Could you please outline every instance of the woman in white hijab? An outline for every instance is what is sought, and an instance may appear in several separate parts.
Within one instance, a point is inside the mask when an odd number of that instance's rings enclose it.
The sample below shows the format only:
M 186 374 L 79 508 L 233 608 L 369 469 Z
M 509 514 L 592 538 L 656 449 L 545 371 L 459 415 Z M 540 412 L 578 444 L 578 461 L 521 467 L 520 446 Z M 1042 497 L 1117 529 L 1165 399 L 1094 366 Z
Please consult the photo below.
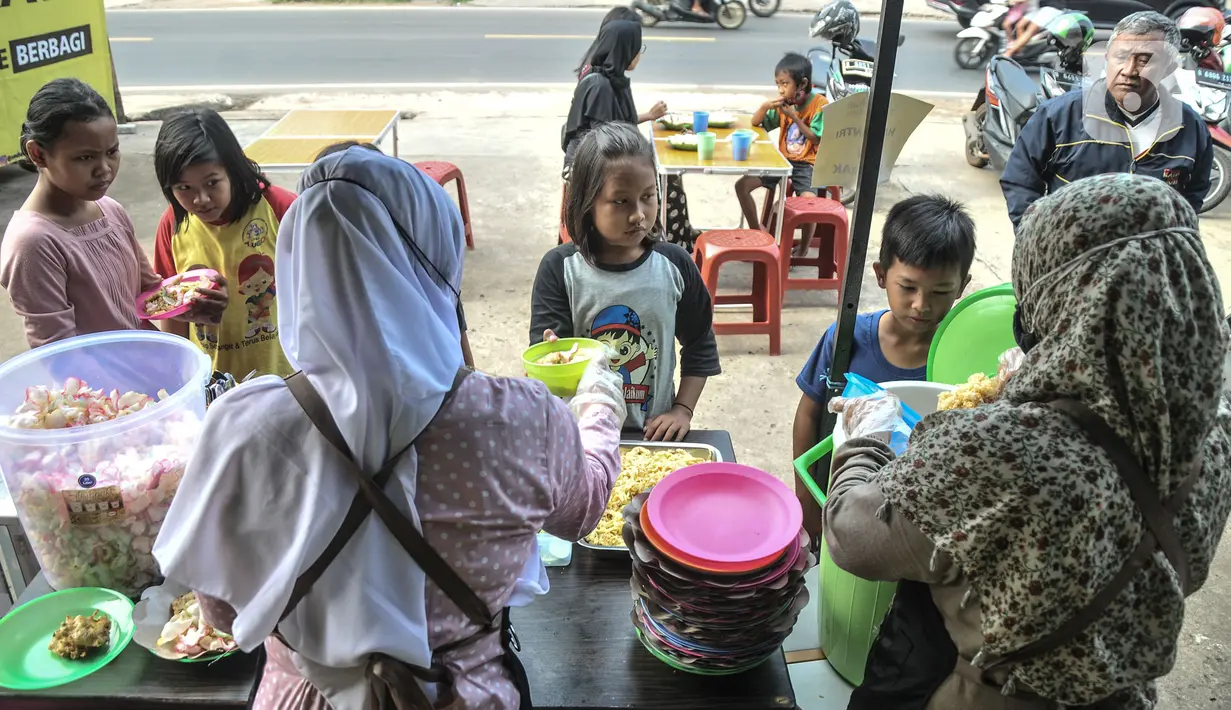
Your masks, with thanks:
M 264 643 L 269 655 L 256 698 L 257 710 L 366 710 L 384 706 L 409 707 L 425 696 L 448 708 L 518 708 L 521 700 L 496 628 L 478 624 L 464 594 L 447 594 L 428 577 L 380 516 L 370 512 L 305 592 L 295 586 L 340 532 L 359 487 L 342 450 L 347 448 L 366 477 L 394 460 L 384 495 L 473 594 L 489 617 L 546 591 L 547 579 L 537 554 L 536 531 L 578 540 L 597 525 L 619 470 L 618 442 L 624 410 L 618 377 L 598 366 L 589 371 L 572 409 L 531 380 L 496 378 L 464 370 L 455 301 L 461 282 L 464 235 L 457 209 L 437 183 L 406 163 L 357 145 L 319 159 L 300 179 L 299 198 L 284 218 L 277 251 L 280 339 L 286 355 L 324 402 L 342 440 L 335 448 L 314 424 L 287 380 L 262 377 L 228 393 L 210 407 L 199 445 L 153 550 L 167 579 L 196 590 L 206 614 L 249 652 Z M 409 667 L 433 670 L 416 680 L 404 672 Z

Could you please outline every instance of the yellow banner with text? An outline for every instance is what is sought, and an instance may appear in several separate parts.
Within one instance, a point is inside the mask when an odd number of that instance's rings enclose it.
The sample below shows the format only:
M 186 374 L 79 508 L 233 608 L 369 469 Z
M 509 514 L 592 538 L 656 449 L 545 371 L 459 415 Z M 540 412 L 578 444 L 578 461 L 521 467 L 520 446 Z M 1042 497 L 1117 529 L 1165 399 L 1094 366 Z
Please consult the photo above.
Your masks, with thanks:
M 75 77 L 91 85 L 114 107 L 113 75 L 103 0 L 0 0 L 0 167 L 20 157 L 20 132 L 31 97 L 43 85 L 56 78 Z

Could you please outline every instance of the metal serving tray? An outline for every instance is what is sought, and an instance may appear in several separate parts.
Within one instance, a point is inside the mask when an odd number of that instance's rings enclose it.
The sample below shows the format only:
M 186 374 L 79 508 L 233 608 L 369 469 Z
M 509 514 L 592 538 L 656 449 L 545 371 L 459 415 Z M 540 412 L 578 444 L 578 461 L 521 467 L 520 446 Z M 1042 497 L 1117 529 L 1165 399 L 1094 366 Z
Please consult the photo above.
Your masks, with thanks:
M 709 462 L 719 462 L 723 461 L 721 454 L 717 448 L 706 444 L 683 442 L 658 442 L 627 440 L 621 440 L 620 445 L 621 452 L 639 447 L 655 449 L 681 450 Z M 625 546 L 601 546 L 589 544 L 583 539 L 576 544 L 605 556 L 617 556 L 626 557 L 630 554 Z

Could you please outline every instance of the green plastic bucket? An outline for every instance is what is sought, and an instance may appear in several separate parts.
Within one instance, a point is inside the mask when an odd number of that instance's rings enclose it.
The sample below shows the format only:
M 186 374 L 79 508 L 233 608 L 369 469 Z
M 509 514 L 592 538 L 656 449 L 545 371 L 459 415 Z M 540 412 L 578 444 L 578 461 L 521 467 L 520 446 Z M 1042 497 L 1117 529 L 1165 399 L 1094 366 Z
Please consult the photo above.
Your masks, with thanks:
M 938 327 L 932 341 L 927 364 L 927 381 L 956 385 L 965 383 L 970 376 L 980 372 L 994 377 L 999 367 L 999 357 L 1006 351 L 1016 346 L 1012 325 L 1016 301 L 1011 283 L 978 290 L 955 305 Z
M 820 588 L 818 612 L 821 646 L 830 664 L 841 677 L 856 687 L 862 683 L 868 654 L 877 636 L 880 624 L 888 610 L 896 589 L 896 583 L 869 581 L 847 573 L 836 565 L 829 555 L 827 543 L 822 539 L 820 558 Z M 950 385 L 928 382 L 898 381 L 880 384 L 885 389 L 894 394 L 921 416 L 936 412 L 938 394 L 954 389 Z M 795 471 L 819 503 L 824 506 L 826 497 L 808 471 L 810 467 L 846 440 L 840 416 L 832 434 L 794 462 Z

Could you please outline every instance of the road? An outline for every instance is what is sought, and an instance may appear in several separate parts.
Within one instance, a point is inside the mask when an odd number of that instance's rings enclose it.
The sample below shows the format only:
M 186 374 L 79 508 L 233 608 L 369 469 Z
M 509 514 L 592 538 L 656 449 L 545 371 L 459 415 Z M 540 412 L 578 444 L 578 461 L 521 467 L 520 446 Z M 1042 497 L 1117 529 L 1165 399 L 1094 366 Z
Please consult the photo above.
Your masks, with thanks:
M 327 84 L 568 83 L 571 69 L 596 32 L 602 10 L 526 10 L 483 8 L 381 8 L 371 7 L 297 8 L 283 7 L 229 10 L 113 10 L 106 13 L 121 88 L 200 87 L 237 90 L 242 86 L 282 87 Z M 725 32 L 715 26 L 662 24 L 645 32 L 647 52 L 634 76 L 637 83 L 773 87 L 772 67 L 785 51 L 805 51 L 816 44 L 808 37 L 808 16 L 781 14 L 764 20 L 750 15 L 742 29 Z M 906 42 L 899 54 L 896 87 L 905 90 L 973 92 L 982 84 L 982 73 L 959 70 L 951 58 L 957 25 L 952 21 L 905 21 Z M 864 21 L 862 35 L 875 38 L 876 22 Z

